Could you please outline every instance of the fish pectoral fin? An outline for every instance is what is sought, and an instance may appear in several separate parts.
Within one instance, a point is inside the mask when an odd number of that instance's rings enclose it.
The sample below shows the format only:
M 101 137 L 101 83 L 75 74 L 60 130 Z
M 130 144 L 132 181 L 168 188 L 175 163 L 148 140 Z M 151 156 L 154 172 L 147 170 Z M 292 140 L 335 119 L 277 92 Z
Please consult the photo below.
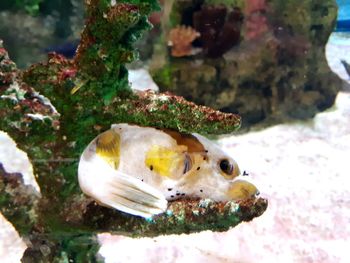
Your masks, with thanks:
M 167 201 L 164 196 L 160 191 L 144 182 L 129 175 L 116 171 L 115 175 L 109 183 L 106 188 L 106 193 L 103 202 L 107 205 L 116 209 L 130 214 L 137 215 L 143 217 L 148 218 L 156 214 L 159 214 L 165 212 L 167 208 Z

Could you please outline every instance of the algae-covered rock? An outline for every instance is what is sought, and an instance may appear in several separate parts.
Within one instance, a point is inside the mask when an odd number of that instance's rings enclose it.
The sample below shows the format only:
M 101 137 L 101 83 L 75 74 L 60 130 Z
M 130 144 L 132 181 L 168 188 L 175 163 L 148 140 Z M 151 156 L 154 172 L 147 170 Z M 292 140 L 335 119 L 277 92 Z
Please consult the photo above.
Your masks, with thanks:
M 169 17 L 163 21 L 170 20 L 171 28 L 180 25 L 191 26 L 201 33 L 201 37 L 193 43 L 193 48 L 201 48 L 202 51 L 191 57 L 182 58 L 172 57 L 170 52 L 164 55 L 164 64 L 152 68 L 152 73 L 161 90 L 168 90 L 198 103 L 228 112 L 239 113 L 243 118 L 245 127 L 265 121 L 279 122 L 290 119 L 301 119 L 313 117 L 317 112 L 329 108 L 333 103 L 340 86 L 340 81 L 329 69 L 325 56 L 325 46 L 336 21 L 337 9 L 335 0 L 320 1 L 278 0 L 205 1 L 183 0 L 175 2 Z
M 41 192 L 37 193 L 33 187 L 25 186 L 20 174 L 10 174 L 0 167 L 0 210 L 15 227 L 27 243 L 28 249 L 24 252 L 23 262 L 97 262 L 96 253 L 98 246 L 96 239 L 97 234 L 105 231 L 138 237 L 177 233 L 186 233 L 205 230 L 224 231 L 243 221 L 248 221 L 262 214 L 267 206 L 267 201 L 261 198 L 254 199 L 238 203 L 227 202 L 216 203 L 209 200 L 183 200 L 171 202 L 168 212 L 148 220 L 130 215 L 100 206 L 91 199 L 82 194 L 77 181 L 77 168 L 79 157 L 83 150 L 94 137 L 114 123 L 124 122 L 147 126 L 174 129 L 185 132 L 198 132 L 208 134 L 230 133 L 240 128 L 241 120 L 238 115 L 220 112 L 204 106 L 199 106 L 182 98 L 168 93 L 160 94 L 149 91 L 134 93 L 129 86 L 125 65 L 137 57 L 133 44 L 149 26 L 147 18 L 151 11 L 156 10 L 158 6 L 156 1 L 128 1 L 86 0 L 87 19 L 77 55 L 72 61 L 56 54 L 50 54 L 47 62 L 34 65 L 25 71 L 18 70 L 0 43 L 0 129 L 6 131 L 16 142 L 19 148 L 26 152 L 33 165 L 34 172 Z

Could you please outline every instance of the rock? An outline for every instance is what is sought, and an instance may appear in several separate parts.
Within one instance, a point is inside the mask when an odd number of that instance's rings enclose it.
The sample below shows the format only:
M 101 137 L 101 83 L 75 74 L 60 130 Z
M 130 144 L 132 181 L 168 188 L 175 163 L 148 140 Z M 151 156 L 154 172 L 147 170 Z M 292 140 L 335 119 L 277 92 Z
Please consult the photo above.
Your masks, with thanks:
M 185 0 L 174 4 L 169 22 L 174 27 L 179 24 L 195 27 L 201 34 L 200 40 L 194 42 L 193 47 L 202 48 L 202 53 L 186 58 L 177 58 L 168 53 L 165 64 L 151 69 L 152 74 L 161 91 L 167 90 L 199 103 L 229 112 L 237 112 L 244 118 L 243 126 L 249 127 L 257 123 L 265 122 L 270 124 L 291 119 L 304 119 L 313 117 L 316 113 L 332 106 L 336 95 L 340 88 L 340 80 L 330 70 L 325 58 L 324 49 L 335 22 L 337 13 L 335 0 L 327 0 L 320 3 L 309 0 L 297 3 L 291 0 L 282 2 L 278 0 L 269 1 L 261 0 L 249 0 L 235 1 L 234 5 L 223 5 L 221 1 L 203 1 Z M 230 34 L 232 42 L 225 41 L 226 46 L 220 45 L 220 39 L 227 39 L 226 34 Z M 207 22 L 204 30 L 201 22 Z M 241 37 L 237 38 L 237 31 Z M 219 15 L 220 19 L 214 20 Z

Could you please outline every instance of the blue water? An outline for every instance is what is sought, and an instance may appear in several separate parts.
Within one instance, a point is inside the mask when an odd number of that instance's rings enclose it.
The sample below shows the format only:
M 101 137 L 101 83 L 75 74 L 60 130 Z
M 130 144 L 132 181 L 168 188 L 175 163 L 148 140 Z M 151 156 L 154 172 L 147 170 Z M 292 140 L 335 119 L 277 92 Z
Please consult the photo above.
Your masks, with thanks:
M 350 0 L 337 0 L 338 8 L 339 6 L 338 15 L 338 20 L 350 20 Z

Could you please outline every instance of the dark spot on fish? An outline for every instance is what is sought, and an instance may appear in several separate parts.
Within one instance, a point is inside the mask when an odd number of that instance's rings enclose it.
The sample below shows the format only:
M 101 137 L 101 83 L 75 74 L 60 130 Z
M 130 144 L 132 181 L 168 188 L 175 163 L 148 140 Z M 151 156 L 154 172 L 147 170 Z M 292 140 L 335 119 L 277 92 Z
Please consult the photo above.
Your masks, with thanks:
M 202 188 L 201 190 L 200 188 L 200 192 L 203 192 Z
M 208 150 L 205 150 L 206 153 L 208 153 Z
M 185 193 L 182 193 L 181 196 L 185 196 Z
M 168 188 L 168 191 L 172 191 L 172 188 Z
M 206 161 L 208 159 L 205 157 L 203 157 L 203 160 Z
M 243 173 L 243 176 L 248 176 L 249 175 L 245 170 Z
M 180 196 L 180 193 L 176 193 L 177 196 Z
M 174 198 L 174 195 L 169 196 L 172 198 Z
M 142 183 L 144 180 L 145 179 L 141 179 Z
M 150 169 L 152 172 L 153 170 L 153 166 L 151 164 Z
M 197 171 L 200 170 L 200 167 L 197 167 Z

